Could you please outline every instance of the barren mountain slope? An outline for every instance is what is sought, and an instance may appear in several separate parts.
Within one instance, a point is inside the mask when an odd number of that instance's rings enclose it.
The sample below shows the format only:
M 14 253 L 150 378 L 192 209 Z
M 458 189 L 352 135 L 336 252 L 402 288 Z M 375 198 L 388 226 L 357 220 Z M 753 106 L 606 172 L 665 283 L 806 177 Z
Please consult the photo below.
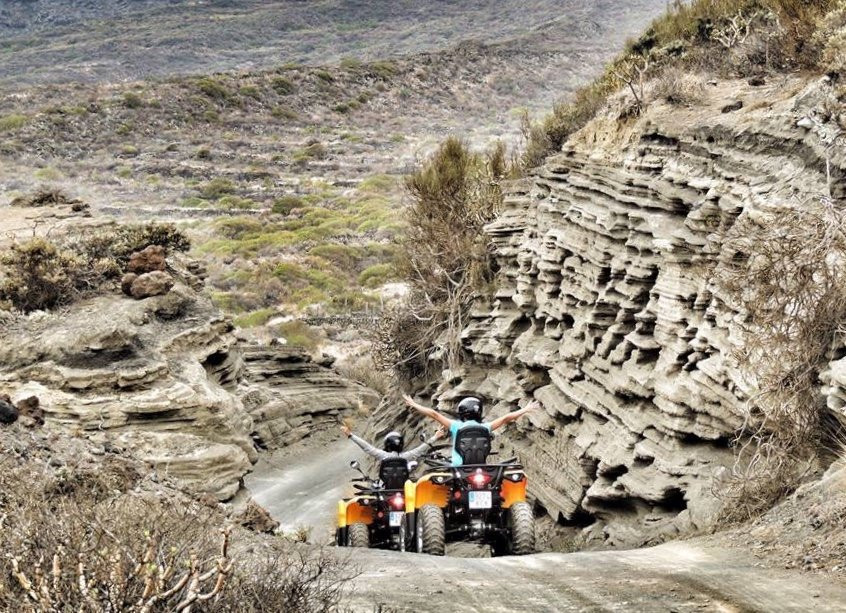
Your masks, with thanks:
M 636 32 L 666 5 L 664 0 L 633 0 L 629 2 L 570 0 L 480 0 L 440 2 L 336 0 L 307 1 L 281 0 L 208 1 L 204 2 L 153 0 L 123 2 L 52 0 L 10 1 L 0 5 L 0 82 L 8 85 L 82 80 L 115 81 L 184 73 L 259 68 L 287 63 L 325 64 L 345 58 L 376 59 L 442 49 L 467 40 L 495 43 L 512 42 L 514 49 L 525 53 L 528 47 L 547 47 L 563 53 L 581 52 L 589 45 L 600 51 L 606 47 L 608 38 Z

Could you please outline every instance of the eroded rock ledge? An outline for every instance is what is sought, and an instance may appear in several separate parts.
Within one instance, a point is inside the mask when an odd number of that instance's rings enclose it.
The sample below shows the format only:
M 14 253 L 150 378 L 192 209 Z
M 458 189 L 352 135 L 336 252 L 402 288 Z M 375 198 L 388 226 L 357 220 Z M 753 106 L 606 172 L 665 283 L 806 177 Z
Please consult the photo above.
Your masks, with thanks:
M 341 412 L 377 404 L 376 394 L 317 363 L 301 350 L 278 346 L 246 346 L 236 336 L 230 321 L 222 316 L 207 297 L 191 288 L 197 281 L 180 266 L 179 282 L 168 294 L 137 300 L 115 294 L 94 297 L 57 312 L 39 312 L 5 321 L 0 348 L 0 393 L 8 393 L 14 402 L 37 396 L 48 428 L 92 440 L 104 450 L 121 451 L 152 466 L 158 474 L 190 492 L 210 494 L 223 501 L 236 495 L 261 446 L 278 447 L 308 436 L 316 428 L 337 424 Z
M 500 217 L 486 229 L 494 242 L 500 270 L 493 304 L 480 304 L 462 338 L 471 363 L 460 372 L 447 372 L 438 396 L 443 408 L 455 397 L 475 390 L 496 401 L 494 415 L 534 397 L 544 405 L 528 422 L 510 428 L 503 439 L 526 463 L 538 503 L 560 522 L 589 527 L 586 534 L 596 545 L 632 545 L 689 532 L 707 524 L 718 502 L 712 491 L 715 474 L 734 460 L 729 442 L 742 423 L 742 407 L 753 392 L 731 356 L 743 339 L 745 314 L 714 284 L 714 271 L 730 256 L 720 240 L 738 219 L 776 206 L 791 206 L 829 194 L 825 160 L 831 160 L 835 201 L 844 197 L 844 154 L 801 118 L 821 116 L 832 87 L 787 80 L 761 89 L 737 82 L 710 88 L 706 104 L 691 110 L 654 104 L 641 119 L 622 121 L 610 114 L 591 123 L 530 179 L 512 187 Z M 841 364 L 826 374 L 832 408 L 840 408 L 846 381 Z M 748 102 L 742 111 L 726 115 L 719 110 L 736 98 Z

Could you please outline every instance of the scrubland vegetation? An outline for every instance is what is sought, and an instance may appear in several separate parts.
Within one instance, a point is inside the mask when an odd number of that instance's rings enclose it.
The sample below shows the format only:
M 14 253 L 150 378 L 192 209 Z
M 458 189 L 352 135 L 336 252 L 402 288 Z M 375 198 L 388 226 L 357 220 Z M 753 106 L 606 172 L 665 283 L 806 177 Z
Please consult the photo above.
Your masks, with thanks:
M 301 549 L 281 538 L 259 541 L 226 518 L 217 505 L 196 501 L 172 489 L 150 490 L 135 464 L 112 455 L 94 464 L 84 449 L 53 449 L 50 466 L 33 459 L 41 454 L 29 433 L 22 433 L 0 463 L 0 528 L 4 534 L 0 567 L 0 610 L 44 613 L 59 611 L 129 611 L 148 613 L 163 611 L 326 611 L 338 606 L 344 582 L 356 574 L 354 570 L 316 550 Z M 58 458 L 73 459 L 66 465 Z
M 695 0 L 691 2 L 676 1 L 666 15 L 654 21 L 642 36 L 628 43 L 623 53 L 607 66 L 605 72 L 589 85 L 579 90 L 572 101 L 560 104 L 541 122 L 523 121 L 528 144 L 522 158 L 525 168 L 537 167 L 551 152 L 558 151 L 565 140 L 596 115 L 610 95 L 625 87 L 633 95 L 632 113 L 637 114 L 652 96 L 679 104 L 695 104 L 702 76 L 710 74 L 721 77 L 743 78 L 788 70 L 806 69 L 841 74 L 846 68 L 846 5 L 840 0 Z M 647 91 L 646 84 L 651 81 L 658 83 L 654 91 Z
M 460 352 L 459 334 L 466 324 L 469 308 L 476 295 L 492 278 L 487 239 L 482 231 L 485 224 L 494 218 L 502 203 L 501 182 L 513 173 L 503 144 L 499 144 L 486 154 L 474 151 L 458 138 L 448 138 L 420 168 L 406 179 L 406 190 L 412 200 L 406 214 L 408 225 L 400 241 L 398 269 L 413 291 L 405 305 L 387 317 L 380 345 L 380 360 L 383 366 L 392 370 L 403 380 L 413 379 L 428 372 L 430 358 L 436 347 L 442 347 L 444 364 L 456 365 Z
M 107 283 L 115 283 L 125 271 L 130 255 L 150 245 L 159 245 L 171 251 L 188 251 L 190 242 L 183 232 L 168 224 L 145 224 L 132 226 L 123 226 L 97 231 L 82 237 L 63 236 L 53 239 L 38 238 L 16 243 L 0 255 L 0 303 L 25 312 L 47 309 L 65 305 L 99 290 Z

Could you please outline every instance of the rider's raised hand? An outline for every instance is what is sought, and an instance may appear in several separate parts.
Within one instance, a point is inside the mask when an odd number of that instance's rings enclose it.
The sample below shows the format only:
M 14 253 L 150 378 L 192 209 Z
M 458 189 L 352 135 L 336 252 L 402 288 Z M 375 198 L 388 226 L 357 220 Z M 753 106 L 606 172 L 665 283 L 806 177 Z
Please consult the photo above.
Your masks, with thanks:
M 420 409 L 420 405 L 416 402 L 415 402 L 411 396 L 407 394 L 403 394 L 403 400 L 405 401 L 406 405 L 413 409 L 418 410 Z

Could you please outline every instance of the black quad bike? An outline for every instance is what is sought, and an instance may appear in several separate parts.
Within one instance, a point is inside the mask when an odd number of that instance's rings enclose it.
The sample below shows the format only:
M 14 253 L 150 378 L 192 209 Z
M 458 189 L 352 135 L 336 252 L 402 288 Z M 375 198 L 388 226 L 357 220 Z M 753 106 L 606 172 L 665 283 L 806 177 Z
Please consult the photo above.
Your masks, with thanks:
M 361 476 L 353 480 L 356 493 L 353 497 L 339 501 L 336 536 L 336 545 L 341 546 L 389 549 L 404 551 L 406 547 L 407 524 L 405 514 L 404 487 L 411 471 L 417 464 L 397 457 L 381 461 L 379 469 L 379 477 L 375 480 L 364 472 L 357 461 L 352 461 L 350 465 L 353 469 L 358 470 Z
M 444 458 L 436 455 L 427 457 L 424 461 L 430 468 L 415 482 L 406 483 L 405 497 L 409 533 L 414 534 L 413 548 L 418 552 L 434 555 L 444 555 L 446 542 L 470 540 L 490 544 L 492 556 L 531 554 L 535 549 L 535 531 L 532 507 L 526 500 L 527 479 L 522 467 L 515 458 L 496 464 L 486 463 L 491 451 L 491 432 L 485 427 L 470 426 L 459 430 L 456 441 L 456 451 L 462 457 L 463 465 L 455 468 Z

